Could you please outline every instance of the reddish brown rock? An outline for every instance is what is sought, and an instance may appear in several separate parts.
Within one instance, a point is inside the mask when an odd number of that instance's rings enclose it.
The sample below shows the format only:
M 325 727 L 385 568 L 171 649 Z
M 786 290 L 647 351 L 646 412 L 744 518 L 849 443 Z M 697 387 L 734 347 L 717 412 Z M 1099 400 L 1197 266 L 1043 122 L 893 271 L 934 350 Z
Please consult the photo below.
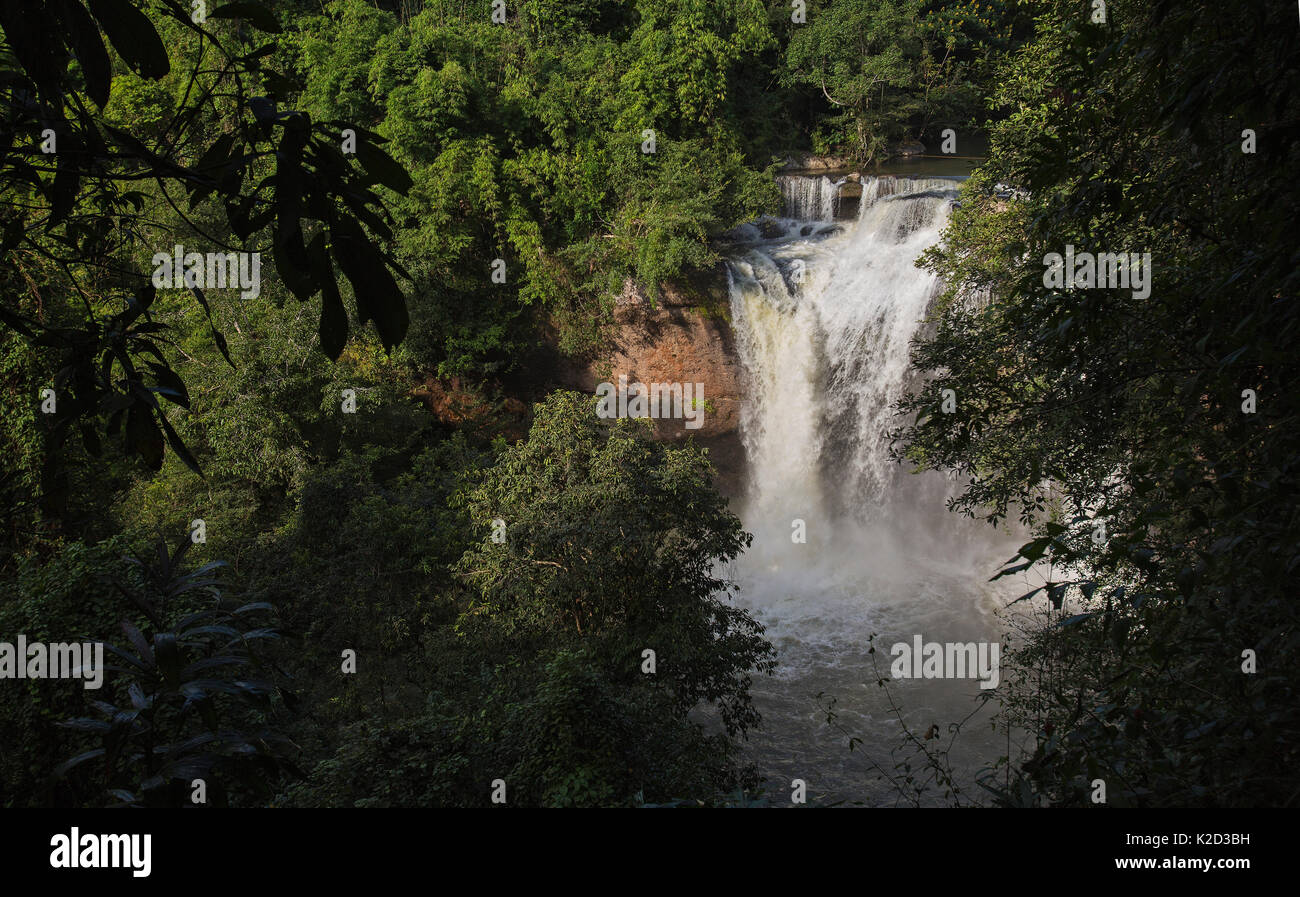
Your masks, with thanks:
M 687 290 L 664 286 L 657 303 L 652 303 L 642 288 L 629 281 L 616 300 L 609 350 L 603 357 L 582 365 L 569 365 L 560 378 L 565 386 L 594 394 L 600 382 L 618 383 L 619 376 L 626 376 L 629 383 L 681 383 L 702 384 L 706 410 L 699 429 L 686 429 L 684 419 L 655 420 L 656 437 L 664 441 L 679 441 L 691 437 L 707 448 L 718 473 L 718 487 L 727 494 L 734 494 L 744 456 L 739 437 L 742 387 L 741 372 L 725 303 L 707 301 Z
M 508 397 L 493 403 L 486 400 L 480 391 L 461 383 L 460 378 L 440 379 L 431 375 L 427 375 L 411 392 L 441 423 L 453 428 L 476 430 L 490 434 L 501 433 L 512 441 L 526 436 L 531 415 L 528 405 L 516 398 Z

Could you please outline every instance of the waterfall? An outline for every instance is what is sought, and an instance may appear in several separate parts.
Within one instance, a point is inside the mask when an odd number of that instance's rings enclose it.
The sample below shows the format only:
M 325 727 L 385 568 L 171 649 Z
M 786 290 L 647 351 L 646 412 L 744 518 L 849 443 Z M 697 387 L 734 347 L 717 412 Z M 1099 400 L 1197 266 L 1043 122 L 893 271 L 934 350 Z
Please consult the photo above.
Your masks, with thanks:
M 937 240 L 958 186 L 953 179 L 864 178 L 860 220 L 839 234 L 751 246 L 728 265 L 732 312 L 741 361 L 751 380 L 741 428 L 748 456 L 751 505 L 770 509 L 786 495 L 797 494 L 820 515 L 826 498 L 834 505 L 854 504 L 859 517 L 878 507 L 888 485 L 899 476 L 888 459 L 887 430 L 894 422 L 889 408 L 899 396 L 909 373 L 908 345 L 921 323 L 937 285 L 934 277 L 914 267 L 917 256 Z M 789 195 L 804 201 L 819 189 L 782 185 Z M 828 179 L 801 178 L 807 184 L 829 183 Z
M 827 178 L 781 178 L 788 220 L 779 228 L 738 227 L 727 264 L 732 321 L 747 386 L 740 427 L 746 454 L 746 490 L 737 510 L 755 542 L 734 569 L 747 608 L 765 625 L 779 653 L 780 671 L 774 684 L 755 683 L 755 698 L 767 721 L 755 747 L 761 767 L 777 777 L 817 778 L 824 794 L 886 799 L 871 792 L 870 776 L 856 767 L 812 696 L 824 692 L 835 696 L 840 721 L 873 744 L 892 747 L 898 731 L 879 692 L 868 639 L 875 632 L 887 675 L 890 643 L 918 634 L 941 640 L 989 639 L 995 632 L 988 565 L 1009 555 L 991 548 L 986 530 L 945 510 L 954 484 L 938 473 L 915 476 L 889 459 L 889 431 L 902 423 L 891 408 L 911 382 L 910 343 L 920 331 L 939 285 L 935 277 L 914 265 L 921 252 L 938 241 L 956 194 L 957 178 L 863 177 L 858 219 L 827 226 L 804 223 L 834 221 L 836 185 Z M 969 710 L 970 682 L 910 680 L 897 686 L 916 713 L 961 719 Z
M 898 195 L 917 197 L 927 194 L 932 194 L 952 199 L 959 180 L 953 178 L 880 176 L 862 179 L 862 195 L 859 208 L 859 218 L 864 217 L 869 209 L 880 199 Z
M 833 221 L 838 208 L 839 190 L 845 179 L 833 183 L 828 177 L 778 176 L 777 181 L 782 191 L 785 217 L 809 221 Z

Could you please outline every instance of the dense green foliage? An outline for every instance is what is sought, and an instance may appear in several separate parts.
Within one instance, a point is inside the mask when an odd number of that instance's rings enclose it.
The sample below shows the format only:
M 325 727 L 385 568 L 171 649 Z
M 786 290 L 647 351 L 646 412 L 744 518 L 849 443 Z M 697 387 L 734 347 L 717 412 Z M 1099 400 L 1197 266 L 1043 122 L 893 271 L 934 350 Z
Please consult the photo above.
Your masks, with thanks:
M 1019 516 L 1034 535 L 1007 567 L 1043 577 L 1024 603 L 1046 605 L 1050 625 L 1031 625 L 1004 668 L 1003 719 L 1033 743 L 986 780 L 997 803 L 1090 804 L 1094 779 L 1106 781 L 1110 805 L 1294 804 L 1300 656 L 1292 582 L 1297 566 L 1296 248 L 1290 162 L 1298 151 L 1300 46 L 1290 8 L 1245 0 L 1229 14 L 1169 0 L 1114 0 L 1100 23 L 1085 1 L 808 0 L 802 22 L 783 0 L 518 0 L 497 23 L 491 0 L 272 2 L 194 22 L 187 2 L 20 0 L 0 12 L 0 386 L 5 526 L 0 536 L 0 638 L 105 640 L 117 661 L 101 693 L 65 681 L 5 681 L 0 689 L 0 792 L 6 805 L 186 805 L 200 776 L 214 805 L 483 806 L 500 778 L 513 806 L 721 803 L 760 784 L 738 758 L 737 740 L 759 723 L 748 687 L 772 668 L 772 650 L 719 571 L 749 545 L 695 444 L 661 445 L 633 421 L 606 426 L 583 395 L 551 390 L 555 358 L 598 356 L 623 283 L 686 288 L 717 265 L 720 234 L 777 206 L 773 170 L 792 150 L 816 150 L 865 166 L 902 142 L 991 119 L 992 149 L 927 263 L 947 284 L 914 363 L 931 378 L 900 409 L 919 416 L 902 435 L 906 460 L 964 476 L 956 510 L 994 520 Z M 173 248 L 263 252 L 261 292 L 152 287 L 153 255 Z M 1152 254 L 1152 291 L 1046 287 L 1043 256 L 1077 250 Z M 428 412 L 421 389 L 456 381 L 482 412 L 458 427 Z M 956 413 L 940 411 L 942 389 L 957 393 Z
M 735 758 L 735 739 L 759 722 L 747 694 L 751 676 L 771 670 L 772 650 L 717 573 L 749 540 L 713 488 L 702 451 L 656 444 L 638 426 L 600 426 L 585 398 L 557 393 L 507 427 L 499 409 L 545 398 L 553 356 L 598 353 L 615 295 L 631 277 L 655 296 L 666 282 L 687 288 L 719 261 L 714 237 L 778 205 L 771 170 L 791 150 L 819 149 L 866 161 L 902 137 L 931 136 L 935 121 L 970 117 L 972 79 L 1005 38 L 1012 14 L 949 3 L 812 3 L 806 25 L 778 0 L 520 0 L 497 22 L 491 1 L 210 3 L 203 21 L 182 1 L 89 3 L 24 0 L 3 6 L 0 176 L 0 392 L 4 398 L 0 638 L 97 639 L 118 647 L 102 692 L 67 682 L 8 682 L 0 692 L 0 789 L 7 805 L 188 804 L 191 778 L 206 778 L 213 804 L 485 805 L 493 779 L 508 780 L 511 804 L 573 805 L 711 801 L 758 784 Z M 155 252 L 262 252 L 260 291 L 154 286 Z M 415 400 L 422 388 L 454 379 L 481 409 L 456 433 Z M 870 81 L 887 77 L 883 108 Z
M 378 145 L 382 137 L 277 105 L 295 85 L 265 63 L 275 44 L 254 47 L 254 34 L 282 31 L 273 14 L 254 5 L 236 27 L 228 22 L 240 7 L 215 9 L 210 23 L 175 0 L 167 0 L 153 22 L 130 3 L 54 3 L 26 0 L 5 5 L 0 15 L 5 37 L 4 157 L 0 167 L 0 254 L 6 258 L 7 301 L 0 306 L 0 320 L 56 365 L 51 387 L 57 395 L 46 444 L 52 463 L 42 481 L 46 506 L 61 504 L 67 481 L 56 456 L 74 430 L 92 456 L 101 452 L 100 424 L 153 470 L 161 466 L 166 443 L 197 472 L 197 464 L 159 401 L 188 408 L 189 393 L 164 354 L 168 328 L 151 314 L 160 288 L 188 290 L 214 326 L 206 291 L 238 273 L 209 262 L 192 269 L 181 239 L 201 239 L 212 252 L 258 251 L 266 242 L 282 289 L 301 301 L 320 294 L 320 349 L 337 358 L 350 330 L 335 265 L 351 285 L 358 322 L 373 322 L 386 348 L 398 344 L 407 332 L 408 314 L 393 273 L 402 271 L 366 232 L 391 237 L 384 203 L 371 186 L 406 192 L 411 179 Z M 359 165 L 351 165 L 337 144 L 344 129 L 353 136 Z M 69 301 L 48 303 L 44 293 L 52 286 Z M 224 338 L 218 329 L 212 337 L 229 364 Z M 249 283 L 255 296 L 259 279 L 248 265 Z M 136 104 L 154 107 L 140 122 Z M 159 269 L 175 248 L 177 262 Z M 176 204 L 184 193 L 190 217 Z M 182 64 L 173 67 L 168 43 Z
M 291 537 L 340 558 L 333 575 L 320 583 L 340 611 L 326 630 L 310 599 L 296 598 L 297 610 L 316 619 L 309 636 L 322 669 L 336 669 L 339 649 L 355 645 L 365 665 L 332 702 L 317 723 L 345 726 L 347 734 L 309 782 L 293 787 L 287 799 L 309 805 L 484 805 L 493 779 L 507 780 L 511 805 L 605 805 L 710 795 L 753 783 L 730 764 L 727 737 L 757 723 L 747 692 L 749 671 L 771 669 L 770 649 L 756 624 L 722 598 L 728 585 L 711 574 L 713 562 L 733 558 L 748 540 L 709 484 L 707 464 L 699 450 L 657 445 L 633 422 L 608 430 L 592 414 L 592 399 L 561 391 L 539 407 L 530 436 L 481 467 L 462 455 L 459 475 L 448 478 L 448 460 L 422 457 L 406 472 L 383 484 L 357 483 L 368 465 L 350 467 L 345 489 L 332 482 L 302 505 L 315 532 Z M 714 706 L 722 724 L 711 733 L 687 717 L 696 706 Z M 423 566 L 410 574 L 386 567 L 397 542 L 401 554 Z M 342 524 L 322 532 L 312 524 L 327 509 Z M 646 649 L 657 652 L 653 673 L 644 666 Z M 425 547 L 431 535 L 452 543 Z M 380 536 L 384 545 L 357 544 Z
M 1078 2 L 1044 3 L 1034 40 L 1006 63 L 994 101 L 1012 112 L 994 131 L 991 159 L 968 184 L 943 244 L 928 261 L 948 282 L 932 335 L 917 347 L 913 360 L 935 378 L 903 405 L 921 416 L 905 435 L 915 463 L 958 471 L 968 479 L 958 509 L 994 519 L 1019 514 L 1036 532 L 1010 568 L 1042 573 L 1043 585 L 1024 598 L 1051 604 L 1053 626 L 1030 629 L 1014 661 L 1017 678 L 1006 705 L 1012 721 L 1037 736 L 1032 756 L 997 781 L 1001 801 L 1088 805 L 1096 778 L 1106 781 L 1109 803 L 1174 806 L 1295 804 L 1300 720 L 1296 675 L 1300 660 L 1293 575 L 1300 562 L 1296 509 L 1300 458 L 1295 391 L 1298 271 L 1294 226 L 1300 56 L 1294 8 L 1246 1 L 1227 14 L 1197 5 L 1141 0 L 1109 3 L 1106 23 L 1094 23 Z M 1045 254 L 1075 251 L 1151 253 L 1153 277 L 1149 297 L 1131 289 L 1058 289 L 1045 286 Z M 944 388 L 956 391 L 957 412 L 943 415 L 938 398 Z M 1008 200 L 993 194 L 998 182 L 1027 191 Z
M 949 127 L 966 133 L 991 74 L 990 67 L 1026 26 L 1015 2 L 930 3 L 923 0 L 881 0 L 875 3 L 814 2 L 808 3 L 806 25 L 791 28 L 782 78 L 817 92 L 831 107 L 813 132 L 817 148 L 841 152 L 851 158 L 869 160 L 884 156 L 898 139 L 922 137 L 938 143 L 942 130 Z

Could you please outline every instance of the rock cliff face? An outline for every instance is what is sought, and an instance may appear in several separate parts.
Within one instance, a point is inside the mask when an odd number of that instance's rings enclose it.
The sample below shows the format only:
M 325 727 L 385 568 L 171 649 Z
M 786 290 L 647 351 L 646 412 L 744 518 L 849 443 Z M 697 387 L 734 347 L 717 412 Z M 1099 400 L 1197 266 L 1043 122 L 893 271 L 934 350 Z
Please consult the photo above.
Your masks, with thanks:
M 692 438 L 709 450 L 710 457 L 718 471 L 717 485 L 724 494 L 735 495 L 741 482 L 743 455 L 739 434 L 742 388 L 742 373 L 726 312 L 727 306 L 716 284 L 711 296 L 688 293 L 665 285 L 657 303 L 652 303 L 643 289 L 629 280 L 616 301 L 610 349 L 603 357 L 581 365 L 568 365 L 561 374 L 563 385 L 593 394 L 601 382 L 618 383 L 619 376 L 626 376 L 629 383 L 696 384 L 694 390 L 702 390 L 705 412 L 699 429 L 686 429 L 684 419 L 656 419 L 656 437 L 667 442 Z

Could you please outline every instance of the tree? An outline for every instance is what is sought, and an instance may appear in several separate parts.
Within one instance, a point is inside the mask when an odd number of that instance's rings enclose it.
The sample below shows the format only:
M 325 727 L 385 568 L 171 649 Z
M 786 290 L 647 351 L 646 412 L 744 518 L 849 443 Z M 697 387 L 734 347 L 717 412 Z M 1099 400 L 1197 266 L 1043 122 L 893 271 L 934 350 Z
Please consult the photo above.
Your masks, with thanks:
M 188 394 L 165 354 L 165 327 L 151 318 L 157 284 L 136 256 L 172 250 L 171 231 L 195 235 L 215 251 L 261 252 L 263 231 L 278 275 L 296 299 L 321 294 L 320 346 L 333 359 L 341 352 L 349 327 L 333 266 L 351 282 L 360 323 L 372 321 L 389 350 L 404 338 L 408 321 L 405 301 L 391 272 L 402 270 L 375 242 L 393 237 L 377 184 L 402 193 L 411 179 L 380 147 L 382 137 L 340 121 L 318 121 L 278 104 L 298 86 L 267 63 L 277 43 L 257 44 L 255 32 L 274 35 L 282 29 L 276 16 L 257 2 L 231 3 L 200 19 L 181 0 L 162 0 L 160 19 L 151 19 L 127 0 L 60 0 L 5 3 L 0 22 L 11 63 L 4 65 L 0 168 L 0 256 L 6 265 L 6 301 L 0 305 L 0 320 L 34 346 L 60 358 L 52 386 L 58 397 L 46 446 L 53 457 L 75 427 L 89 452 L 98 453 L 97 418 L 152 469 L 161 467 L 165 441 L 197 472 L 198 466 L 164 413 L 160 398 L 187 408 Z M 112 123 L 108 110 L 115 86 L 137 78 L 169 82 L 177 92 L 176 107 L 156 134 L 140 135 Z M 226 233 L 211 234 L 190 217 L 215 200 L 224 212 Z M 186 79 L 173 75 L 168 43 L 178 46 L 190 70 Z M 188 289 L 211 321 L 203 284 L 187 282 Z M 47 305 L 44 286 L 56 283 L 66 302 Z M 57 494 L 58 464 L 47 468 L 48 494 Z M 347 132 L 353 133 L 359 168 L 346 157 Z M 173 189 L 187 193 L 188 213 L 180 210 Z M 214 329 L 212 337 L 225 354 L 224 337 Z
M 286 799 L 301 804 L 482 806 L 488 803 L 487 783 L 499 777 L 509 782 L 510 805 L 625 805 L 690 797 L 708 801 L 756 780 L 736 761 L 732 739 L 760 721 L 748 693 L 752 674 L 772 671 L 774 653 L 759 624 L 728 600 L 734 587 L 716 572 L 750 540 L 710 484 L 708 461 L 697 447 L 658 445 L 637 421 L 608 426 L 595 415 L 594 399 L 562 391 L 538 405 L 530 434 L 480 471 L 467 470 L 457 507 L 465 517 L 444 523 L 441 539 L 452 543 L 467 526 L 473 542 L 445 571 L 457 577 L 424 605 L 421 625 L 413 621 L 379 650 L 366 651 L 367 664 L 392 669 L 408 662 L 413 673 L 385 676 L 392 708 L 351 724 L 331 740 L 332 751 Z M 377 518 L 399 535 L 387 562 L 402 570 L 411 561 L 397 516 L 407 495 L 416 507 L 429 484 L 409 483 L 385 499 L 362 497 L 347 529 Z M 403 574 L 386 571 L 382 580 L 400 596 L 384 605 L 386 614 L 404 606 Z M 423 700 L 394 703 L 399 686 L 424 683 Z M 697 711 L 716 717 L 706 728 L 693 713 Z M 335 487 L 341 498 L 357 490 Z M 387 618 L 369 625 L 380 633 Z
M 935 330 L 915 347 L 914 363 L 932 377 L 899 405 L 917 419 L 900 434 L 913 463 L 954 471 L 968 482 L 954 507 L 995 521 L 1015 512 L 1036 531 L 1006 570 L 1044 577 L 1022 600 L 1047 599 L 1054 626 L 1033 632 L 1018 660 L 1008 710 L 1011 722 L 1038 734 L 1027 759 L 1016 767 L 1029 793 L 1062 803 L 1088 803 L 1088 781 L 1105 779 L 1111 803 L 1184 805 L 1294 803 L 1300 724 L 1297 708 L 1295 604 L 1288 585 L 1298 562 L 1295 506 L 1300 466 L 1294 391 L 1297 275 L 1287 231 L 1296 211 L 1289 173 L 1296 161 L 1298 40 L 1287 10 L 1252 1 L 1236 16 L 1155 1 L 1111 4 L 1107 23 L 1093 23 L 1074 2 L 1051 3 L 1039 17 L 1037 38 L 1006 66 L 996 101 L 1012 111 L 994 133 L 992 158 L 968 184 L 943 242 L 925 260 L 948 284 L 935 313 Z M 1134 283 L 1090 289 L 1062 287 L 1046 278 L 1050 254 L 1078 251 L 1149 253 L 1147 290 Z M 1259 153 L 1243 152 L 1243 128 L 1258 131 Z M 940 413 L 945 388 L 959 396 L 955 414 Z M 1247 652 L 1269 656 L 1269 667 L 1249 671 Z
M 488 534 L 492 520 L 505 521 L 505 541 L 486 538 L 463 556 L 457 568 L 477 592 L 460 625 L 473 628 L 481 618 L 502 635 L 539 644 L 596 644 L 616 681 L 641 681 L 642 651 L 656 650 L 658 671 L 651 681 L 671 692 L 682 714 L 702 701 L 716 703 L 728 731 L 738 734 L 758 721 L 748 695 L 749 672 L 772 670 L 772 649 L 761 637 L 762 627 L 726 600 L 735 586 L 717 576 L 717 565 L 735 559 L 750 540 L 709 482 L 707 461 L 700 449 L 653 443 L 635 421 L 623 421 L 608 431 L 595 413 L 594 399 L 560 391 L 538 406 L 529 439 L 512 446 L 468 496 L 468 514 Z
M 824 111 L 813 140 L 861 162 L 873 162 L 890 154 L 893 143 L 905 137 L 920 137 L 939 122 L 973 129 L 978 95 L 971 82 L 987 64 L 1013 45 L 1017 22 L 1016 11 L 999 0 L 986 3 L 925 3 L 918 0 L 831 0 L 809 3 L 805 22 L 791 26 L 781 77 L 788 87 L 806 87 L 809 103 Z

